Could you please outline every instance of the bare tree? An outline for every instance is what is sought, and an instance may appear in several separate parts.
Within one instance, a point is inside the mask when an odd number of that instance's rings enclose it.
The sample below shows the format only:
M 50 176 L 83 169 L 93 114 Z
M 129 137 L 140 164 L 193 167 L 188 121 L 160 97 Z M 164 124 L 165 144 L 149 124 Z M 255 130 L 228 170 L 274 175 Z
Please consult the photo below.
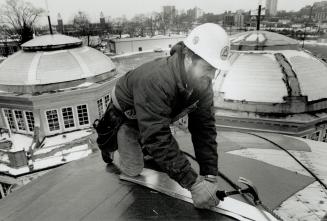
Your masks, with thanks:
M 20 0 L 6 0 L 6 2 L 2 5 L 0 11 L 0 24 L 3 28 L 7 35 L 16 35 L 20 36 L 21 44 L 33 38 L 33 29 L 38 19 L 44 12 L 43 8 L 38 8 L 34 7 L 31 3 Z
M 91 29 L 90 26 L 90 20 L 88 16 L 85 12 L 79 11 L 78 12 L 74 17 L 73 20 L 73 25 L 77 31 L 79 36 L 87 36 L 87 41 L 89 46 L 90 40 Z
M 73 20 L 73 24 L 74 26 L 78 31 L 80 35 L 85 36 L 89 35 L 90 33 L 90 20 L 88 16 L 85 12 L 79 11 L 78 12 L 74 17 Z

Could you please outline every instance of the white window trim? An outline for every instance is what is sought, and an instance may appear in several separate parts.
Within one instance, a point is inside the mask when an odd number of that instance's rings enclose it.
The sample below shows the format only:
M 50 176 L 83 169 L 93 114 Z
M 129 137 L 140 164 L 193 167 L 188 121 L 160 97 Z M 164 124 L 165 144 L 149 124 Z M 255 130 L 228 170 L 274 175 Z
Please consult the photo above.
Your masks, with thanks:
M 88 106 L 89 105 L 85 103 L 83 104 L 79 104 L 75 105 L 74 111 L 75 110 L 76 112 L 77 124 L 79 128 L 86 128 L 90 127 L 91 123 L 90 115 L 90 111 Z M 83 106 L 81 105 L 86 105 L 88 118 L 88 124 L 80 125 L 80 123 L 78 113 L 77 107 L 79 106 Z
M 71 131 L 77 129 L 77 125 L 75 116 L 74 107 L 72 106 L 64 106 L 66 107 L 61 107 L 60 110 L 60 114 L 62 121 L 62 129 L 65 131 Z M 74 127 L 65 128 L 64 118 L 63 115 L 62 110 L 65 108 L 71 108 L 72 110 L 73 117 L 74 123 Z
M 15 121 L 16 127 L 18 132 L 27 134 L 28 132 L 29 134 L 28 129 L 26 123 L 26 119 L 24 117 L 24 110 L 16 109 L 12 109 L 12 111 Z M 25 129 L 27 130 L 20 130 L 18 126 L 18 121 L 16 117 L 15 111 L 21 111 L 22 113 L 22 117 L 25 124 Z
M 58 109 L 54 108 L 52 109 L 48 109 L 44 110 L 44 114 L 46 122 L 47 128 L 48 133 L 51 134 L 55 134 L 62 131 L 62 125 L 60 123 L 60 114 Z M 56 110 L 57 112 L 59 127 L 59 129 L 57 130 L 51 131 L 50 129 L 48 120 L 46 112 L 49 111 L 53 111 L 51 110 Z

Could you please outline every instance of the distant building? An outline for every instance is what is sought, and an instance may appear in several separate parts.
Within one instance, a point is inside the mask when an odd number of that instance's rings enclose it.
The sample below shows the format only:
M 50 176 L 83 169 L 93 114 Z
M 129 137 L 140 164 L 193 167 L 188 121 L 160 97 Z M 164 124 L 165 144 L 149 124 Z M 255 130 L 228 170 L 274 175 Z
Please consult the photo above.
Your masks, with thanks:
M 238 10 L 234 15 L 234 22 L 235 26 L 239 28 L 243 28 L 245 24 L 245 16 L 243 11 L 242 10 Z
M 163 6 L 162 9 L 163 17 L 166 22 L 170 25 L 172 24 L 177 14 L 177 10 L 176 10 L 175 6 Z
M 101 11 L 100 16 L 99 23 L 90 23 L 89 25 L 89 29 L 90 35 L 100 35 L 109 32 L 111 27 L 110 27 L 108 23 L 106 23 L 105 18 L 102 12 Z M 57 26 L 55 26 L 57 32 L 61 34 L 72 35 L 76 35 L 80 32 L 79 31 L 73 24 L 64 24 L 63 20 L 60 13 L 58 13 L 57 20 Z
M 170 48 L 175 44 L 180 41 L 184 40 L 185 36 L 181 36 L 180 35 L 176 36 L 155 36 L 150 38 L 148 37 L 130 38 L 118 39 L 114 39 L 110 40 L 109 44 L 110 52 L 117 54 L 146 51 L 152 50 L 164 50 Z
M 315 19 L 320 22 L 327 21 L 327 1 L 323 1 L 321 2 L 317 2 L 313 4 L 312 9 L 312 10 L 314 14 Z
M 234 14 L 229 11 L 227 13 L 226 11 L 223 15 L 223 26 L 233 26 L 235 25 L 235 21 Z
M 266 14 L 272 16 L 276 16 L 277 14 L 277 8 L 278 0 L 266 0 Z
M 197 7 L 195 7 L 195 8 L 187 10 L 187 14 L 192 18 L 195 20 L 201 17 L 201 15 L 202 17 L 204 13 L 203 10 Z
M 19 44 L 18 40 L 8 40 L 4 39 L 6 40 L 0 40 L 0 57 L 6 57 L 20 50 L 19 45 Z
M 280 19 L 279 18 L 278 23 L 285 25 L 292 23 L 291 22 L 291 20 L 289 19 Z

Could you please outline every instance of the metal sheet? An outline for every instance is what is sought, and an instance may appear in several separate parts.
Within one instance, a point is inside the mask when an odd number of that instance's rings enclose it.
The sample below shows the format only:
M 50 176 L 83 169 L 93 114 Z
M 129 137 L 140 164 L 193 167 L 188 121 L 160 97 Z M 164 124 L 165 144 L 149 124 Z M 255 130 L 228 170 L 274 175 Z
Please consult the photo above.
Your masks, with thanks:
M 128 181 L 142 185 L 181 200 L 187 202 L 192 203 L 191 195 L 189 191 L 183 188 L 177 183 L 168 177 L 167 174 L 156 171 L 149 169 L 144 169 L 141 175 L 137 177 L 129 177 L 124 175 L 120 175 L 120 179 Z M 260 221 L 269 220 L 276 220 L 273 216 L 257 208 L 252 206 L 229 197 L 228 197 L 223 201 L 216 207 L 211 209 L 212 211 L 216 212 L 236 218 L 240 220 L 262 220 Z

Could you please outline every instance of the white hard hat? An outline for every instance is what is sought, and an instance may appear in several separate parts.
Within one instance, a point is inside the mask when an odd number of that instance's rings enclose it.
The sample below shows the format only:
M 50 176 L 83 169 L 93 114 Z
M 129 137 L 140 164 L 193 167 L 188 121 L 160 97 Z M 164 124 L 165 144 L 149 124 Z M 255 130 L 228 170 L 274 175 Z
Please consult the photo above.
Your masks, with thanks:
M 215 68 L 222 70 L 228 70 L 230 66 L 229 58 L 230 50 L 230 43 L 229 38 L 225 30 L 220 26 L 216 24 L 212 23 L 205 23 L 193 29 L 184 41 L 185 45 L 196 54 L 206 61 Z

